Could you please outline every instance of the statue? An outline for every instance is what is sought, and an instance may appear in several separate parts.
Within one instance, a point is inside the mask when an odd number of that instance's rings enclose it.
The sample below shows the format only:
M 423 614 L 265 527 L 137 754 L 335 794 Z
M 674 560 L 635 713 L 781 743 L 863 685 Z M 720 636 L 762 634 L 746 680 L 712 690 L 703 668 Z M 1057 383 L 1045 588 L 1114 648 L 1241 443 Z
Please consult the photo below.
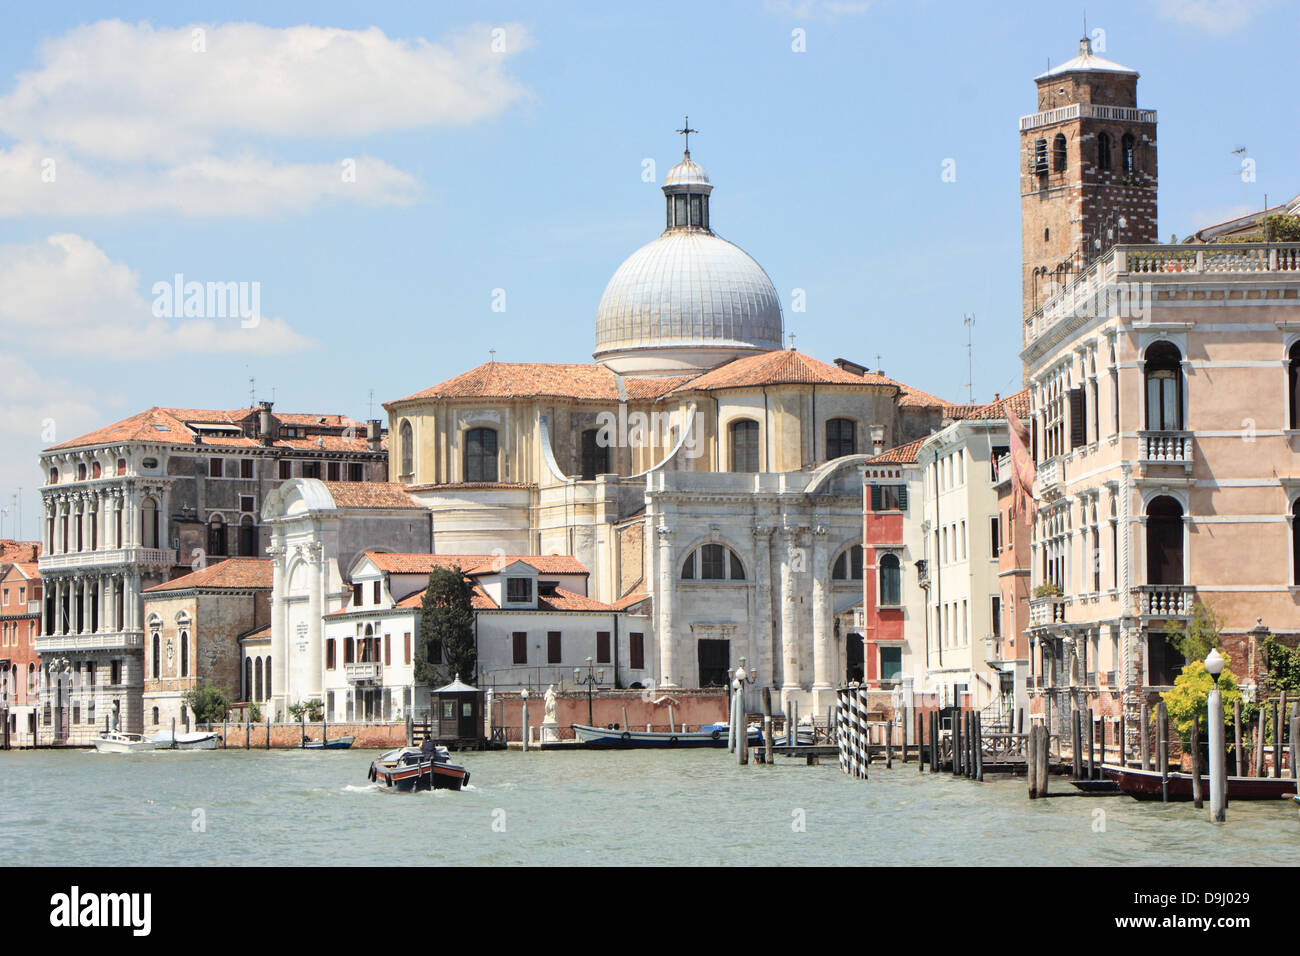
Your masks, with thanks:
M 559 741 L 559 724 L 557 714 L 557 695 L 553 685 L 549 685 L 544 697 L 545 708 L 540 737 L 542 743 L 553 743 Z

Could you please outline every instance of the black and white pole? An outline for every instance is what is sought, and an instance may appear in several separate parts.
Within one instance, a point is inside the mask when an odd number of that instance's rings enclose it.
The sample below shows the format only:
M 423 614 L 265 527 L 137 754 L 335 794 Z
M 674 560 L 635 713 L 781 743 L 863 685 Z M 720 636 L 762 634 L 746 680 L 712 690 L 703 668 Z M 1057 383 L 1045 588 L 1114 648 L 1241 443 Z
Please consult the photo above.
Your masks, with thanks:
M 528 752 L 529 748 L 529 738 L 530 734 L 528 708 L 528 688 L 522 688 L 520 694 L 522 703 L 521 710 L 521 742 L 522 752 Z
M 1204 666 L 1215 682 L 1208 699 L 1208 721 L 1211 818 L 1213 822 L 1224 822 L 1226 818 L 1226 801 L 1225 734 L 1225 718 L 1222 697 L 1218 685 L 1219 678 L 1224 668 L 1224 659 L 1217 649 L 1212 649 L 1206 659 Z

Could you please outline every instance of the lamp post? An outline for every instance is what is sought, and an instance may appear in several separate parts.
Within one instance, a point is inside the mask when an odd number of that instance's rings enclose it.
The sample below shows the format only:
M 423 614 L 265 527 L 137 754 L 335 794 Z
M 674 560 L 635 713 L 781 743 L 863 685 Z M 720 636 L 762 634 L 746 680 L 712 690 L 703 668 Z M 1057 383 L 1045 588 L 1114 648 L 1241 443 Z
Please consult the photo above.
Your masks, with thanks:
M 1212 649 L 1205 660 L 1205 668 L 1215 682 L 1208 698 L 1209 747 L 1211 814 L 1212 822 L 1224 822 L 1226 817 L 1226 785 L 1224 747 L 1224 709 L 1218 683 L 1226 662 L 1217 649 Z
M 586 685 L 588 694 L 589 712 L 589 726 L 594 726 L 593 711 L 593 688 L 599 683 L 603 682 L 603 669 L 593 670 L 592 657 L 586 657 L 587 674 L 583 674 L 581 668 L 574 668 L 574 680 L 576 685 Z
M 742 657 L 740 661 L 740 666 L 735 671 L 733 681 L 733 719 L 736 747 L 739 764 L 748 764 L 748 734 L 744 719 L 745 713 L 743 702 L 746 684 L 753 682 L 753 677 L 747 671 L 745 667 L 746 658 Z

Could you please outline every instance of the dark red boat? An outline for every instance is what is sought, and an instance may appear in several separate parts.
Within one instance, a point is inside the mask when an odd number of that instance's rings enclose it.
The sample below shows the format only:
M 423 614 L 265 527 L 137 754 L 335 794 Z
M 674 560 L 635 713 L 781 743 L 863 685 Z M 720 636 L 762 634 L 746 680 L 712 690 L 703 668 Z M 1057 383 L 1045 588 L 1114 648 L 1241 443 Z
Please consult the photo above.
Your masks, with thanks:
M 1298 794 L 1295 779 L 1282 778 L 1227 776 L 1226 780 L 1228 801 L 1280 799 Z M 1106 776 L 1114 781 L 1120 790 L 1139 800 L 1160 800 L 1162 796 L 1162 781 L 1160 772 L 1106 765 L 1102 768 Z M 1167 775 L 1168 785 L 1168 799 L 1176 801 L 1193 800 L 1191 773 L 1171 772 Z M 1201 774 L 1201 796 L 1208 801 L 1210 780 L 1208 774 Z
M 412 747 L 405 747 L 383 754 L 372 762 L 369 774 L 370 780 L 391 791 L 410 792 L 419 790 L 446 789 L 459 791 L 469 782 L 470 772 L 463 767 L 449 762 L 449 754 L 445 748 L 438 747 L 431 753 Z

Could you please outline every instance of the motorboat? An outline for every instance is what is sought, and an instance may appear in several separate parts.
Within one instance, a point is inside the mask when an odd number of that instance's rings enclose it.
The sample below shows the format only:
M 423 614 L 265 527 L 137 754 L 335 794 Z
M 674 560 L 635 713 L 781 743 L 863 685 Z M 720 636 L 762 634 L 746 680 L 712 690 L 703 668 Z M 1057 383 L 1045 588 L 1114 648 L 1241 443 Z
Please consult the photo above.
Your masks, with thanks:
M 344 736 L 336 738 L 324 740 L 303 740 L 299 746 L 303 749 L 350 749 L 355 740 L 355 736 Z
M 450 763 L 450 753 L 445 747 L 437 746 L 432 748 L 404 747 L 389 751 L 372 761 L 368 776 L 371 781 L 391 792 L 411 792 L 420 790 L 447 789 L 459 791 L 469 782 L 470 774 L 464 767 Z
M 119 732 L 114 731 L 104 733 L 94 738 L 92 742 L 97 751 L 103 753 L 125 753 L 157 750 L 157 745 L 155 741 L 138 734 Z
M 1106 776 L 1114 780 L 1120 790 L 1139 800 L 1160 800 L 1166 787 L 1169 801 L 1184 801 L 1193 799 L 1192 774 L 1175 771 L 1167 772 L 1163 786 L 1161 772 L 1106 764 L 1102 769 Z M 1293 797 L 1297 794 L 1297 783 L 1294 778 L 1230 776 L 1226 777 L 1227 796 L 1229 801 L 1248 800 L 1266 800 Z M 1210 781 L 1208 774 L 1202 774 L 1200 778 L 1202 797 L 1208 800 Z
M 192 732 L 173 735 L 168 729 L 157 733 L 151 740 L 155 745 L 154 749 L 165 750 L 211 750 L 216 749 L 221 737 L 215 732 Z

